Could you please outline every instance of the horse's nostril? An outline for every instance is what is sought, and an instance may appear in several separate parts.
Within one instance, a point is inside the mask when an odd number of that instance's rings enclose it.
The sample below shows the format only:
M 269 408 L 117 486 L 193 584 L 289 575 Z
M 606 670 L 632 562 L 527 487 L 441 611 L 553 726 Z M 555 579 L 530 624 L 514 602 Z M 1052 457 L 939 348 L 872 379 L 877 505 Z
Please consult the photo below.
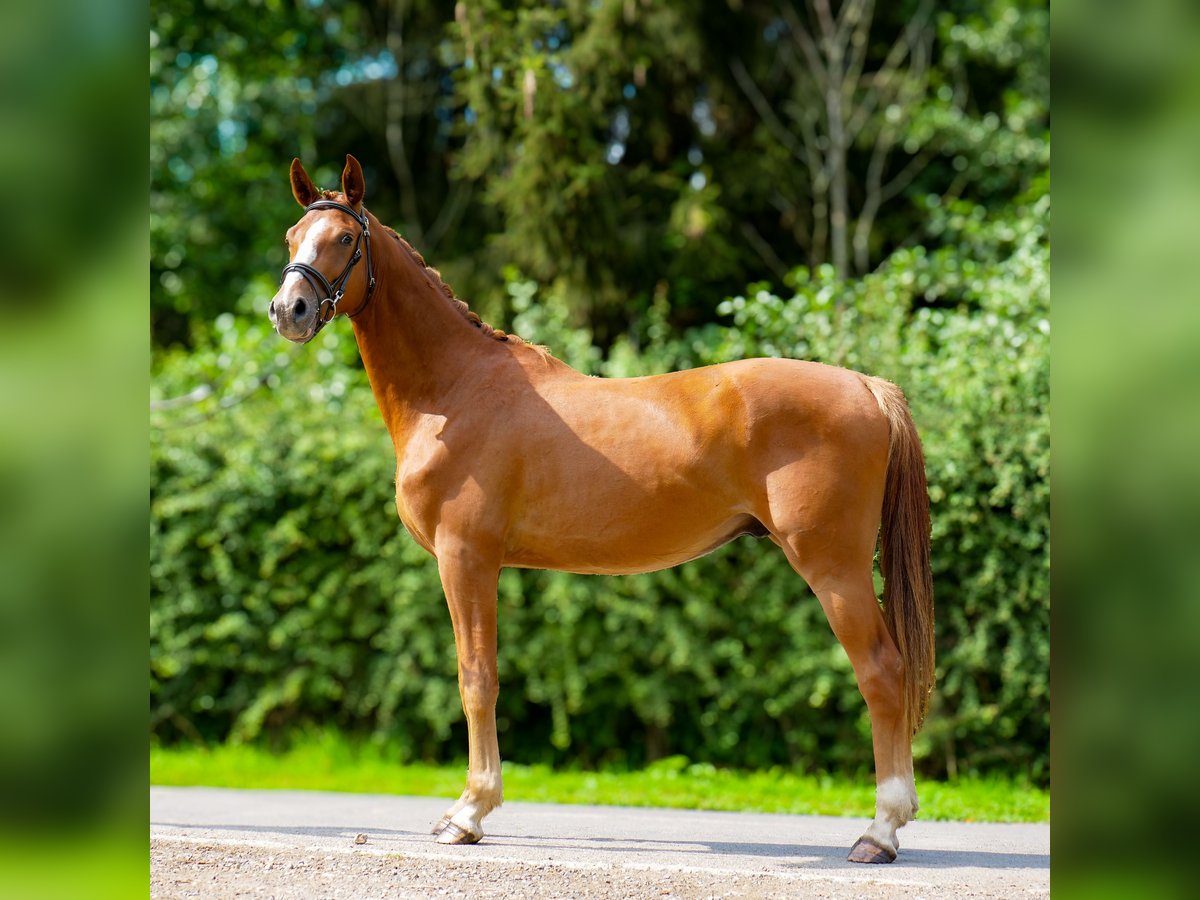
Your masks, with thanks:
M 269 305 L 269 309 L 268 311 L 269 317 L 274 318 L 275 314 L 275 302 L 271 301 Z
M 306 309 L 306 305 L 303 299 L 297 299 L 294 309 L 294 316 L 299 317 L 304 316 Z

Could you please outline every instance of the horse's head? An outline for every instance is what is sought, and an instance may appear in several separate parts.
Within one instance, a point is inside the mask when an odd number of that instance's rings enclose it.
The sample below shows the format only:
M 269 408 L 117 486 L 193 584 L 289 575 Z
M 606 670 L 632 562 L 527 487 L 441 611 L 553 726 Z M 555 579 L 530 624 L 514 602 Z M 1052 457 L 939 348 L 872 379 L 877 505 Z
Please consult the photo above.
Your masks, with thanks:
M 290 258 L 283 270 L 280 287 L 269 306 L 268 315 L 279 334 L 294 342 L 305 343 L 341 311 L 353 316 L 366 307 L 375 285 L 367 214 L 361 205 L 365 188 L 361 166 L 353 156 L 347 155 L 340 194 L 324 194 L 314 186 L 299 159 L 293 160 L 290 173 L 293 195 L 306 212 L 286 235 Z

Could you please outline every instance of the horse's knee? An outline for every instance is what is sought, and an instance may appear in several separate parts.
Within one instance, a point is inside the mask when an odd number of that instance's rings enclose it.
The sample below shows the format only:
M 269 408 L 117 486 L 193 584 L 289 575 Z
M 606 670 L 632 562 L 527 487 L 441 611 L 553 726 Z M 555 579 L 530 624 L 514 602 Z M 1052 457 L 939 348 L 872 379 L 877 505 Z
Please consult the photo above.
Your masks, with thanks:
M 459 680 L 460 694 L 465 712 L 485 712 L 494 709 L 498 698 L 499 688 L 497 675 L 488 669 L 472 668 L 460 668 Z

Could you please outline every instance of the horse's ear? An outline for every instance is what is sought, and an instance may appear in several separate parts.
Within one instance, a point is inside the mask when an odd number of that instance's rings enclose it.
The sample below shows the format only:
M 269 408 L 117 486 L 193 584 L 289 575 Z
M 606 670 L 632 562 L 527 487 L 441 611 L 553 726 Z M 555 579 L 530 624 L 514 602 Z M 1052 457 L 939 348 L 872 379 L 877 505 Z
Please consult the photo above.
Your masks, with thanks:
M 345 167 L 342 174 L 342 190 L 345 195 L 350 206 L 357 207 L 362 202 L 365 192 L 365 182 L 361 166 L 354 156 L 347 154 Z
M 299 159 L 295 158 L 292 162 L 290 170 L 290 179 L 294 197 L 301 206 L 306 208 L 321 197 L 320 191 L 315 187 Z

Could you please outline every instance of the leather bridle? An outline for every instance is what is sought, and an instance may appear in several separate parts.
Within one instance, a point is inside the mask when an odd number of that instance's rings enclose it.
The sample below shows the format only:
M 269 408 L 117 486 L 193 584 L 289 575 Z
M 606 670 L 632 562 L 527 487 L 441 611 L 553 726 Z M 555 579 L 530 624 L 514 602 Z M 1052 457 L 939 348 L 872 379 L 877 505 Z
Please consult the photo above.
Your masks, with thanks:
M 339 303 L 344 295 L 345 286 L 355 266 L 365 253 L 367 266 L 368 284 L 365 297 L 358 309 L 348 315 L 351 319 L 361 313 L 369 303 L 376 285 L 372 260 L 368 217 L 365 210 L 359 213 L 349 206 L 332 200 L 317 200 L 305 208 L 305 213 L 320 209 L 337 209 L 346 213 L 359 223 L 362 229 L 355 242 L 354 253 L 340 274 L 331 282 L 316 268 L 304 262 L 291 262 L 283 267 L 280 278 L 281 285 L 289 272 L 298 272 L 313 290 L 319 300 L 316 328 L 305 342 L 311 341 L 322 328 L 337 315 Z

